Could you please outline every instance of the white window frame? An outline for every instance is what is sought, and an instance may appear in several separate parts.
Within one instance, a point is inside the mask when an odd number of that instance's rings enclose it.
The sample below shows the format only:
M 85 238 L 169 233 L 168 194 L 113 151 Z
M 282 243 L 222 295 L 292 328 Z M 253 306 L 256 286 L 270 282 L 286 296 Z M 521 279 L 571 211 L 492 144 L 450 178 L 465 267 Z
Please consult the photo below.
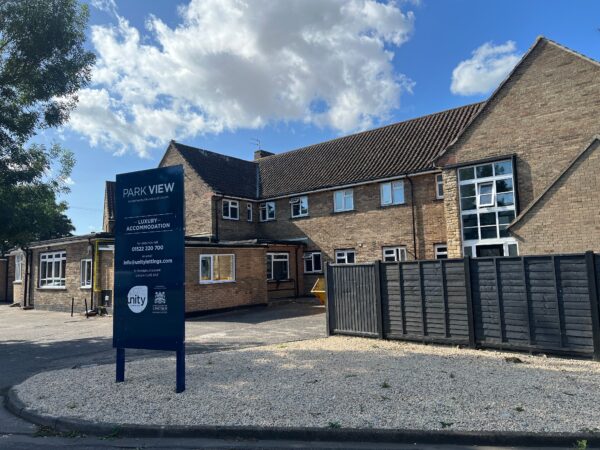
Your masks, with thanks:
M 334 191 L 333 195 L 334 207 L 334 212 L 338 212 L 353 211 L 354 209 L 353 190 L 352 188 L 346 189 Z M 338 194 L 341 195 L 341 205 L 338 204 L 337 200 Z M 347 205 L 348 198 L 350 203 Z
M 259 209 L 259 216 L 260 222 L 265 222 L 275 220 L 276 216 L 276 205 L 274 201 L 267 201 L 269 202 L 264 202 L 260 204 Z M 269 216 L 269 205 L 273 206 L 272 207 L 272 217 Z
M 235 254 L 203 254 L 199 256 L 199 284 L 211 284 L 234 283 L 236 280 L 236 261 Z M 231 257 L 231 269 L 232 279 L 222 280 L 214 280 L 214 265 L 215 259 L 220 257 Z M 209 260 L 210 280 L 202 280 L 202 260 Z
M 306 274 L 319 273 L 323 273 L 323 268 L 322 253 L 319 251 L 313 251 L 311 252 L 306 252 L 303 257 L 304 261 L 304 273 Z M 318 256 L 320 268 L 319 270 L 315 270 L 315 256 Z M 307 264 L 310 260 L 312 266 L 312 270 L 307 270 Z
M 15 282 L 22 282 L 23 280 L 23 275 L 24 257 L 24 253 L 17 253 L 15 256 Z
M 435 258 L 436 260 L 443 259 L 447 259 L 448 257 L 448 249 L 447 244 L 443 243 L 439 244 L 435 244 L 434 247 L 434 252 Z
M 294 218 L 302 217 L 306 217 L 309 215 L 308 196 L 301 196 L 299 197 L 295 197 L 290 200 L 290 205 L 291 217 Z M 299 213 L 294 215 L 294 206 L 298 205 L 299 209 Z M 304 212 L 302 211 L 304 203 Z
M 253 222 L 253 208 L 251 203 L 247 203 L 246 214 L 246 218 L 248 222 Z
M 478 182 L 476 185 L 476 200 L 478 208 L 484 208 L 493 207 L 495 204 L 496 195 L 495 197 L 495 181 L 485 181 L 483 182 Z M 491 185 L 491 192 L 483 194 L 481 192 L 481 187 L 484 185 Z M 490 201 L 485 203 L 480 200 L 483 195 L 490 195 Z
M 270 275 L 267 269 L 267 279 L 269 281 L 276 281 L 273 276 L 274 271 L 273 270 L 275 261 L 287 261 L 287 274 L 285 280 L 276 280 L 279 281 L 285 281 L 290 279 L 290 268 L 289 253 L 285 252 L 270 252 L 266 254 L 267 258 L 267 268 L 268 269 L 270 265 Z
M 404 180 L 398 180 L 384 183 L 380 183 L 380 202 L 381 206 L 387 206 L 405 204 L 404 185 Z M 390 201 L 384 201 L 384 191 L 389 189 Z
M 335 258 L 336 264 L 352 264 L 356 263 L 356 253 L 355 249 L 342 249 L 338 250 L 335 250 Z M 349 253 L 353 255 L 353 260 L 352 262 L 348 262 L 348 257 Z
M 239 220 L 239 201 L 235 200 L 227 199 L 223 199 L 222 202 L 222 215 L 223 219 L 232 220 Z M 233 217 L 231 213 L 232 213 L 232 209 L 235 209 L 236 213 L 236 217 Z M 228 213 L 226 216 L 225 211 L 225 206 L 227 202 L 228 208 Z
M 38 284 L 39 288 L 48 289 L 65 289 L 66 281 L 66 255 L 66 251 L 56 251 L 50 252 L 41 253 L 39 257 L 38 278 Z M 42 273 L 42 266 L 44 261 L 46 264 L 46 269 L 45 273 Z M 56 263 L 58 263 L 58 273 L 55 273 Z
M 442 199 L 444 198 L 443 187 L 443 175 L 441 174 L 437 174 L 435 178 L 436 184 L 436 199 Z
M 92 258 L 85 258 L 80 261 L 80 288 L 85 289 L 90 289 L 92 286 Z
M 382 249 L 382 260 L 385 262 L 399 262 L 407 260 L 407 250 L 405 246 L 383 246 Z M 388 259 L 392 257 L 394 259 Z

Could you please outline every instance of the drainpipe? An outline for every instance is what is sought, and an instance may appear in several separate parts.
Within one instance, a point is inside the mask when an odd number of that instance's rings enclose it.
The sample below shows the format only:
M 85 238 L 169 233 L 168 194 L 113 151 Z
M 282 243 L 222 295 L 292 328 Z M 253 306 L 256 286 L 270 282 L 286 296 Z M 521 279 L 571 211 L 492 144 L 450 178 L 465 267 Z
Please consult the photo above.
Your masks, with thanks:
M 213 199 L 215 203 L 214 206 L 215 233 L 215 239 L 218 244 L 220 238 L 219 235 L 219 202 L 218 204 L 219 199 L 223 199 L 225 197 L 222 195 L 219 196 L 214 194 Z
M 24 292 L 24 296 L 23 307 L 27 306 L 31 306 L 31 298 L 32 290 L 31 286 L 33 281 L 33 269 L 32 265 L 33 263 L 32 256 L 33 252 L 29 249 L 25 249 L 26 265 L 26 271 Z
M 412 223 L 413 245 L 413 252 L 415 259 L 418 259 L 417 255 L 416 232 L 415 206 L 414 197 L 414 186 L 411 177 L 407 175 L 407 179 L 410 185 L 411 197 L 411 201 Z
M 298 259 L 298 248 L 296 245 L 295 250 L 295 271 L 296 275 L 295 292 L 295 298 L 299 297 L 299 269 L 298 264 L 299 266 Z

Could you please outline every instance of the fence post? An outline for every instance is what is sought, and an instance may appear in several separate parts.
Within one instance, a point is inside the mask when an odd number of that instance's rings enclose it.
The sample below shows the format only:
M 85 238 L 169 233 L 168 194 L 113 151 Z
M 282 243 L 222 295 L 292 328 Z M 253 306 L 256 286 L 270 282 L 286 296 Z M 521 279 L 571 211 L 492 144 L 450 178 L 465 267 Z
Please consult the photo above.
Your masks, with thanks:
M 383 330 L 383 319 L 382 302 L 382 298 L 381 267 L 381 260 L 377 260 L 374 265 L 375 271 L 375 292 L 377 324 L 377 331 L 379 339 L 383 339 L 384 335 Z
M 593 357 L 596 361 L 600 360 L 600 319 L 598 301 L 598 289 L 596 280 L 595 259 L 595 254 L 591 251 L 587 251 L 585 254 L 585 258 L 587 271 L 588 285 L 591 313 L 593 337 L 593 346 L 594 350 Z
M 468 328 L 469 336 L 469 347 L 474 348 L 476 347 L 475 322 L 474 310 L 473 305 L 472 297 L 471 282 L 470 257 L 466 256 L 464 259 L 465 288 L 466 293 L 467 311 Z
M 325 280 L 326 302 L 326 335 L 331 337 L 332 333 L 331 320 L 332 313 L 331 309 L 333 304 L 333 291 L 331 274 L 330 272 L 331 268 L 330 264 L 326 261 L 325 266 L 324 276 Z

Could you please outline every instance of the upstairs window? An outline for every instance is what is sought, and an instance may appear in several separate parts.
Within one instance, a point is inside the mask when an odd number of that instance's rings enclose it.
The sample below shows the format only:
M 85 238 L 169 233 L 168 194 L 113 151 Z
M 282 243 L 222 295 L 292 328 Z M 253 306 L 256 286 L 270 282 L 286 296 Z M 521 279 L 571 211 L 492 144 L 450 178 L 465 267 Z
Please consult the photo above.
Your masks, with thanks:
M 387 262 L 391 262 L 406 261 L 407 259 L 407 252 L 405 247 L 400 246 L 398 247 L 383 247 L 382 251 L 383 255 L 383 261 Z
M 352 211 L 354 209 L 353 196 L 353 189 L 347 189 L 334 192 L 334 212 Z
M 260 204 L 259 210 L 260 216 L 260 221 L 263 222 L 271 220 L 275 220 L 275 202 L 271 201 L 269 202 L 265 202 Z
M 203 284 L 233 282 L 235 281 L 235 255 L 231 254 L 215 254 L 211 255 L 200 255 L 200 283 Z
M 21 282 L 23 278 L 24 257 L 24 253 L 19 253 L 15 255 L 15 282 Z
M 290 200 L 291 208 L 291 218 L 303 217 L 308 216 L 308 196 L 302 196 L 300 197 L 293 198 Z
M 336 250 L 335 253 L 336 263 L 339 264 L 351 264 L 355 263 L 355 250 L 353 249 L 345 249 L 343 250 Z
M 446 259 L 448 258 L 448 254 L 447 245 L 445 244 L 436 244 L 434 247 L 435 255 L 435 259 L 438 260 L 442 259 Z
M 91 288 L 92 278 L 92 259 L 82 259 L 80 266 L 80 288 Z
M 253 210 L 252 205 L 253 204 L 249 203 L 247 205 L 247 216 L 246 218 L 248 222 L 252 222 L 253 220 Z
M 274 281 L 289 280 L 289 253 L 267 253 L 267 280 Z
M 442 174 L 438 174 L 437 176 L 436 174 L 436 199 L 443 199 L 444 197 L 443 184 L 443 178 Z
M 310 252 L 304 254 L 304 273 L 322 273 L 322 259 L 321 252 Z
M 230 200 L 224 199 L 222 202 L 222 215 L 224 219 L 235 220 L 239 220 L 239 202 L 235 200 Z
M 53 252 L 43 253 L 40 255 L 39 284 L 40 287 L 54 288 L 65 287 L 66 262 L 66 252 L 60 252 Z
M 390 182 L 380 184 L 381 205 L 384 206 L 402 204 L 404 203 L 404 184 L 402 180 Z

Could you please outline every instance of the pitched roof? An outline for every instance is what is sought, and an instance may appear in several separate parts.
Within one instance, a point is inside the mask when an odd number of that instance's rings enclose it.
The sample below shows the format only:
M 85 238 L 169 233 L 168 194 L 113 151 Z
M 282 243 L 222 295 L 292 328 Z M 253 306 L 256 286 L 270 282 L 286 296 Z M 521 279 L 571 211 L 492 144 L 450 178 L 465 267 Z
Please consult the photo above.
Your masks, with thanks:
M 475 103 L 336 139 L 290 151 L 261 158 L 256 161 L 247 161 L 173 142 L 184 158 L 203 180 L 217 192 L 227 195 L 254 199 L 275 197 L 344 185 L 421 172 L 434 169 L 432 160 L 448 143 L 452 141 L 478 111 L 483 107 L 483 103 Z
M 253 162 L 240 159 L 189 146 L 172 141 L 171 145 L 177 149 L 188 163 L 198 174 L 215 192 L 228 195 L 254 199 L 257 198 L 257 165 Z
M 488 99 L 482 106 L 477 113 L 472 116 L 469 121 L 455 137 L 443 148 L 439 152 L 434 159 L 434 164 L 455 147 L 470 127 L 483 113 L 487 109 L 493 105 L 494 101 L 500 92 L 513 76 L 521 65 L 525 62 L 535 49 L 542 43 L 550 44 L 560 49 L 586 61 L 599 66 L 600 62 L 595 60 L 565 46 L 543 36 L 538 36 L 534 43 L 521 58 L 520 60 L 513 68 L 506 77 L 493 92 Z
M 114 216 L 115 208 L 115 192 L 116 182 L 112 181 L 106 181 L 105 188 L 105 196 L 107 209 L 106 213 L 108 214 L 108 219 L 113 221 L 115 214 Z
M 520 212 L 520 213 L 512 222 L 508 227 L 510 229 L 518 225 L 522 224 L 526 217 L 530 216 L 534 211 L 536 206 L 545 198 L 553 195 L 552 188 L 560 182 L 565 177 L 570 173 L 578 161 L 582 159 L 591 150 L 595 150 L 600 142 L 600 135 L 595 135 L 589 143 L 583 149 L 580 153 L 575 156 L 559 174 L 527 207 Z

